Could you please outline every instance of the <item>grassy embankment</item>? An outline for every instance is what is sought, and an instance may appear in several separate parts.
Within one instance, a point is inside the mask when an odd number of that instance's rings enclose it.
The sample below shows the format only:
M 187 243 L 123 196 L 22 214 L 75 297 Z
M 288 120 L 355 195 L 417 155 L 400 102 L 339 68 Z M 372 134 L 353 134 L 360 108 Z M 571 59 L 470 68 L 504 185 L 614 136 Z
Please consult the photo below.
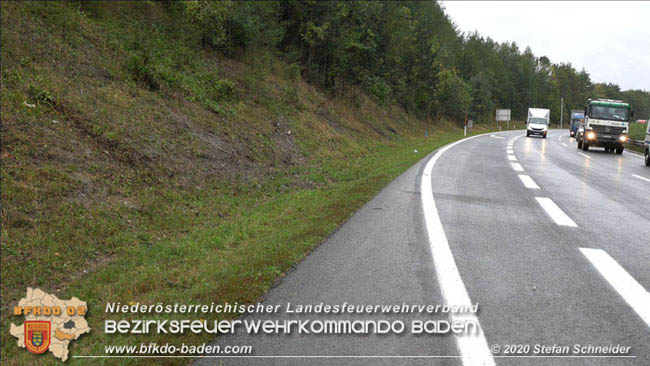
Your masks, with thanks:
M 394 177 L 437 147 L 461 137 L 462 130 L 445 121 L 423 121 L 414 118 L 393 105 L 381 106 L 360 93 L 332 98 L 300 80 L 299 69 L 262 52 L 228 59 L 200 49 L 194 40 L 159 4 L 111 2 L 87 8 L 65 3 L 10 2 L 2 4 L 2 182 L 2 365 L 24 365 L 36 357 L 17 347 L 8 332 L 10 322 L 21 324 L 23 319 L 10 316 L 11 308 L 31 285 L 66 299 L 75 296 L 88 302 L 91 332 L 70 345 L 71 355 L 100 355 L 108 344 L 138 344 L 142 342 L 198 343 L 211 340 L 211 335 L 153 336 L 107 336 L 102 331 L 106 302 L 178 303 L 254 302 L 305 255 Z M 72 358 L 67 364 L 149 364 L 148 360 L 92 360 Z M 39 364 L 60 364 L 49 354 L 39 357 Z M 156 363 L 178 364 L 169 358 Z
M 644 141 L 646 134 L 647 124 L 634 123 L 630 123 L 630 131 L 629 135 L 630 139 Z M 644 153 L 643 146 L 634 145 L 629 143 L 626 144 L 626 148 L 639 152 Z

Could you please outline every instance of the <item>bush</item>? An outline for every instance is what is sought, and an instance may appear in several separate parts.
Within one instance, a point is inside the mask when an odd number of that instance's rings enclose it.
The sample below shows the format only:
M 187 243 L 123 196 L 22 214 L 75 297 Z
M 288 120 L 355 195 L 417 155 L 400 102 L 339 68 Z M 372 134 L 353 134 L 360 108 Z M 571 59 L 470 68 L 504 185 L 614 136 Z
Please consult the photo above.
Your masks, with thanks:
M 236 91 L 234 83 L 230 79 L 217 80 L 213 85 L 214 95 L 214 100 L 219 101 L 227 101 L 236 99 Z
M 55 105 L 55 99 L 48 91 L 44 90 L 39 87 L 33 85 L 29 85 L 28 94 L 31 99 L 40 105 L 44 105 L 53 106 Z
M 369 77 L 366 82 L 368 91 L 378 100 L 381 105 L 385 104 L 392 93 L 392 89 L 388 83 L 383 79 L 379 77 Z
M 160 89 L 160 83 L 156 75 L 155 66 L 151 61 L 150 57 L 145 54 L 134 54 L 127 60 L 126 67 L 128 73 L 135 82 L 143 84 L 151 91 L 155 91 Z
M 189 1 L 184 3 L 186 7 L 186 11 L 191 21 L 197 25 L 201 30 L 201 39 L 202 47 L 210 46 L 218 48 L 227 46 L 229 39 L 226 28 L 227 17 L 231 12 L 233 5 L 232 1 L 215 2 Z

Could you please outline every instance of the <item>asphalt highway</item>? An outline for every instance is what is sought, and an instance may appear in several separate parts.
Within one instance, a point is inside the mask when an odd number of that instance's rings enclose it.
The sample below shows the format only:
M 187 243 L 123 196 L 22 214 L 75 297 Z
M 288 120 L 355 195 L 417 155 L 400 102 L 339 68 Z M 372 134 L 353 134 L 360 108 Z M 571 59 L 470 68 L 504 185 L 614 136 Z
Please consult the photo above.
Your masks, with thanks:
M 479 334 L 369 334 L 248 334 L 244 332 L 216 337 L 214 346 L 251 345 L 253 353 L 231 358 L 218 353 L 196 360 L 195 365 L 636 365 L 650 365 L 650 172 L 640 156 L 627 151 L 621 156 L 595 148 L 583 153 L 565 130 L 551 130 L 547 139 L 526 136 L 523 131 L 481 135 L 444 147 L 410 168 L 370 201 L 264 297 L 265 305 L 330 304 L 388 305 L 417 304 L 480 304 L 477 315 L 403 313 L 399 314 L 251 314 L 243 320 L 343 320 L 400 320 L 409 326 L 413 320 L 476 320 Z M 590 351 L 586 347 L 618 346 L 624 352 Z

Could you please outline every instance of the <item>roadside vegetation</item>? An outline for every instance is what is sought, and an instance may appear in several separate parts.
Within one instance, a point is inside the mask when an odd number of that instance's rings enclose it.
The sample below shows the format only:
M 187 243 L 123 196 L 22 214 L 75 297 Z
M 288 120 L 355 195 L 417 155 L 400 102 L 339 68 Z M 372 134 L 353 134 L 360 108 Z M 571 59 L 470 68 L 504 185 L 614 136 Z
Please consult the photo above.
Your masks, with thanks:
M 645 141 L 647 125 L 647 123 L 641 124 L 643 123 L 630 123 L 629 128 L 630 129 L 629 134 L 629 138 L 633 140 Z M 644 153 L 644 146 L 640 145 L 635 145 L 631 143 L 626 143 L 626 148 L 642 153 Z
M 646 122 L 645 124 L 639 123 L 630 123 L 630 129 L 629 136 L 631 139 L 640 140 L 645 140 L 645 137 L 648 124 Z
M 545 105 L 558 112 L 560 95 L 576 97 L 565 109 L 580 108 L 587 96 L 623 98 L 650 112 L 647 92 L 621 91 L 616 85 L 591 84 L 588 74 L 518 49 L 515 44 L 499 44 L 478 35 L 460 35 L 436 2 L 185 2 L 163 1 L 123 2 L 29 2 L 3 2 L 1 8 L 1 201 L 1 321 L 3 366 L 29 364 L 34 356 L 16 347 L 9 335 L 9 324 L 23 322 L 9 313 L 28 287 L 38 287 L 65 299 L 75 296 L 88 302 L 91 331 L 69 347 L 72 355 L 104 354 L 103 345 L 160 342 L 208 342 L 212 336 L 149 337 L 109 336 L 102 333 L 106 302 L 175 303 L 254 302 L 359 207 L 401 172 L 436 148 L 462 136 L 462 121 L 467 114 L 476 123 L 475 133 L 494 128 L 493 108 L 512 108 L 514 118 L 521 119 L 530 105 Z M 143 360 L 72 360 L 68 364 L 147 364 Z M 43 364 L 60 364 L 50 355 L 44 355 Z

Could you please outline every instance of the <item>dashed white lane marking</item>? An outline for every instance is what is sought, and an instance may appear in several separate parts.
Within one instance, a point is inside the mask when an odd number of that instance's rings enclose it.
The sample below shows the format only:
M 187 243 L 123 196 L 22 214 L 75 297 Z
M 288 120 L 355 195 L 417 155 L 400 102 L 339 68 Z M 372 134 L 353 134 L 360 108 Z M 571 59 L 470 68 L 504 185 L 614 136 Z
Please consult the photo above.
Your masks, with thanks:
M 509 148 L 509 149 L 506 150 L 507 154 L 514 154 L 514 151 L 513 150 Z
M 512 169 L 519 172 L 523 172 L 524 170 L 520 163 L 511 163 Z
M 578 154 L 586 158 L 590 158 L 588 159 L 592 158 L 590 156 L 580 152 L 578 152 Z
M 515 156 L 516 155 L 506 155 L 508 156 L 508 160 L 511 161 L 515 161 L 517 160 Z
M 429 160 L 424 169 L 421 184 L 421 195 L 425 224 L 427 230 L 433 261 L 441 291 L 446 303 L 450 305 L 457 305 L 468 306 L 472 304 L 457 267 L 439 217 L 434 198 L 431 178 L 433 166 L 443 153 L 457 144 L 475 137 L 474 136 L 448 145 L 440 150 Z M 462 357 L 463 366 L 494 366 L 495 363 L 482 330 L 479 324 L 477 333 L 473 335 L 463 334 L 455 337 L 459 351 Z M 449 316 L 454 320 L 466 321 L 470 320 L 479 323 L 475 313 L 453 313 Z
M 604 251 L 599 249 L 583 248 L 579 249 L 596 268 L 600 273 L 619 294 L 636 312 L 649 327 L 650 325 L 650 293 L 643 288 L 633 277 L 610 256 Z
M 567 147 L 569 146 L 565 143 L 563 143 L 561 144 L 565 147 Z
M 530 176 L 526 175 L 518 175 L 518 176 L 526 188 L 533 189 L 540 189 L 540 188 L 534 181 Z
M 555 204 L 550 198 L 542 197 L 534 197 L 546 212 L 553 220 L 557 225 L 564 226 L 573 227 L 577 227 L 577 224 L 567 215 L 562 211 L 560 207 Z
M 633 174 L 631 175 L 637 178 L 645 181 L 650 182 L 650 179 L 640 176 L 636 174 Z
M 504 139 L 504 137 L 494 135 L 490 135 L 490 137 L 497 139 Z

